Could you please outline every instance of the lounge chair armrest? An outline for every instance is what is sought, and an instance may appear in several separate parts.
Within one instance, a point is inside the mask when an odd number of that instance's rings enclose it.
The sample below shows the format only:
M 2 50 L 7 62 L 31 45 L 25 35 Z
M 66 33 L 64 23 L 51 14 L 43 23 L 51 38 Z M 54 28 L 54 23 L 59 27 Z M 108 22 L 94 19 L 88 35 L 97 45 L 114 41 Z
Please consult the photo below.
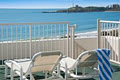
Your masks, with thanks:
M 19 74 L 23 79 L 23 71 L 22 66 L 17 63 L 16 61 L 10 60 L 9 61 L 11 64 L 11 73 L 13 76 L 13 72 L 16 71 L 20 72 L 20 74 Z
M 59 62 L 65 66 L 65 80 L 69 79 L 68 78 L 68 70 L 67 63 L 63 61 L 61 61 Z M 60 66 L 62 67 L 61 64 Z
M 59 61 L 61 62 L 59 63 L 65 66 L 65 69 L 67 69 L 67 63 L 63 61 Z M 61 65 L 59 66 L 63 67 Z
M 10 60 L 8 61 L 11 63 L 13 63 L 10 65 L 14 64 L 15 65 L 20 68 L 22 68 L 16 61 Z
M 65 56 L 62 56 L 62 58 L 66 58 L 68 56 L 63 55 Z

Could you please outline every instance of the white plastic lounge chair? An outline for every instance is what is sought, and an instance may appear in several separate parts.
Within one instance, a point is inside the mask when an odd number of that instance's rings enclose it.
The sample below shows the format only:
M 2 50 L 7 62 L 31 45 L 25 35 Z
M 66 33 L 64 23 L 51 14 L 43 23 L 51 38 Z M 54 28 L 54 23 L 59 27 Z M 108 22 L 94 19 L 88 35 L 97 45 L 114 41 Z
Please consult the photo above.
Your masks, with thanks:
M 52 52 L 40 52 L 35 54 L 31 60 L 16 60 L 18 61 L 14 60 L 9 60 L 5 61 L 6 68 L 5 73 L 6 75 L 7 73 L 7 68 L 8 66 L 11 70 L 11 80 L 13 80 L 14 76 L 14 72 L 15 73 L 19 76 L 20 76 L 20 80 L 29 80 L 26 78 L 29 74 L 30 76 L 30 80 L 34 80 L 34 76 L 33 78 L 32 73 L 39 72 L 43 71 L 46 75 L 45 76 L 45 80 L 61 80 L 61 79 L 63 80 L 61 76 L 60 75 L 59 69 L 60 67 L 58 66 L 60 61 L 62 57 L 62 53 L 59 51 L 56 51 Z M 52 75 L 52 77 L 46 78 L 48 77 L 47 74 L 47 73 L 51 73 Z M 55 72 L 56 67 L 57 69 Z
M 72 77 L 74 79 L 86 79 L 91 78 L 98 77 L 97 71 L 94 72 L 94 74 L 89 73 L 91 74 L 86 74 L 85 72 L 85 68 L 90 68 L 94 69 L 96 64 L 97 64 L 97 56 L 96 51 L 86 51 L 82 53 L 81 53 L 76 60 L 69 57 L 62 58 L 62 60 L 60 61 L 61 67 L 60 68 L 64 73 L 65 71 L 65 76 L 66 80 L 68 80 L 68 76 L 69 78 Z M 77 74 L 77 70 L 78 68 L 82 68 L 82 75 L 79 75 Z M 75 73 L 74 75 L 74 71 L 75 69 Z

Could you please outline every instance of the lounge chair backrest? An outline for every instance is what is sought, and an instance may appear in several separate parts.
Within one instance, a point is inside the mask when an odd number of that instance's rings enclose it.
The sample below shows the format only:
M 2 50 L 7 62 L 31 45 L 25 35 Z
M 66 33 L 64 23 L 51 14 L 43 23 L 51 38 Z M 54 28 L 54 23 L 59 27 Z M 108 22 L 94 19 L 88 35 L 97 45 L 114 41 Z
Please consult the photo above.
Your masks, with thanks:
M 97 55 L 96 51 L 86 51 L 82 53 L 81 53 L 77 59 L 76 58 L 77 64 L 77 66 L 84 67 L 91 67 L 97 63 L 98 62 L 97 59 Z
M 62 53 L 59 51 L 56 51 L 52 52 L 41 52 L 37 53 L 34 57 L 33 55 L 32 64 L 31 72 L 33 73 L 34 72 L 40 72 L 41 71 L 46 72 L 50 72 L 54 70 L 57 64 L 58 64 L 62 57 Z

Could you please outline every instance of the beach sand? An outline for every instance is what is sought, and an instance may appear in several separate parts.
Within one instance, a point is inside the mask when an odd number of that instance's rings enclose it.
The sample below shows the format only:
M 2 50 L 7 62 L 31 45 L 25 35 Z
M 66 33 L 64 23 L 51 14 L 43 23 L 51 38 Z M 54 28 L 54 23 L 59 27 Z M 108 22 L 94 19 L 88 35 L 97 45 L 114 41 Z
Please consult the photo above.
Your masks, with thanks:
M 75 34 L 75 36 L 80 38 L 91 37 L 97 37 L 97 31 L 93 31 L 89 32 L 79 33 Z

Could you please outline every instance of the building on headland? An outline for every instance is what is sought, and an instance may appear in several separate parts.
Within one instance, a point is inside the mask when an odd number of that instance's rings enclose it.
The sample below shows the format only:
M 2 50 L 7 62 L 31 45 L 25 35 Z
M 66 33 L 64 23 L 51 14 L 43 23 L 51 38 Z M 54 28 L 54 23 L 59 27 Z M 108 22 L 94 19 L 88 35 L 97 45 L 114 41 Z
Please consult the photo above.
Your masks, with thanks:
M 106 8 L 120 8 L 120 5 L 118 4 L 114 4 L 106 6 Z M 74 5 L 73 7 L 77 8 L 81 7 L 79 5 Z
M 114 4 L 110 7 L 115 8 L 119 8 L 120 6 L 119 4 Z
M 80 5 L 75 5 L 76 8 L 80 7 L 78 6 Z
M 116 8 L 120 8 L 120 5 L 118 4 L 114 4 L 106 6 L 106 8 L 110 8 L 115 9 Z

